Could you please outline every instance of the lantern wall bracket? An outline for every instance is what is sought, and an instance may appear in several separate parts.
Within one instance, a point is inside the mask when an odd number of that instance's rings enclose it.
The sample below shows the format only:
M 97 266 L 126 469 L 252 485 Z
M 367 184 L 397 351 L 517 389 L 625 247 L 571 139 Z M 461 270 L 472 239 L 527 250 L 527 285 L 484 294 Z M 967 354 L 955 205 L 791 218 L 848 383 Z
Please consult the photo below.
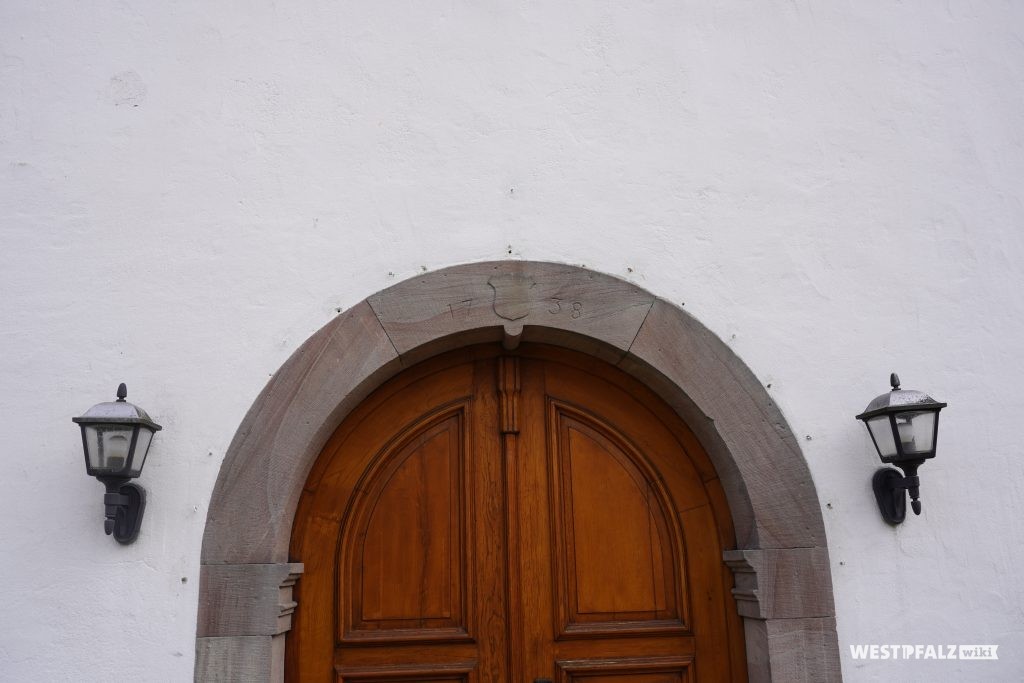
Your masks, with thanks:
M 133 543 L 138 536 L 146 504 L 146 493 L 144 488 L 137 484 L 129 483 L 123 478 L 105 478 L 99 478 L 106 488 L 104 499 L 105 511 L 104 530 L 107 535 L 112 535 L 117 542 L 125 545 Z
M 881 514 L 884 520 L 891 525 L 901 524 L 906 519 L 906 491 L 911 491 L 912 499 L 912 506 L 915 514 L 919 515 L 921 511 L 921 504 L 916 495 L 919 488 L 919 479 L 917 475 L 907 476 L 892 468 L 881 468 L 876 471 L 872 480 L 872 487 Z

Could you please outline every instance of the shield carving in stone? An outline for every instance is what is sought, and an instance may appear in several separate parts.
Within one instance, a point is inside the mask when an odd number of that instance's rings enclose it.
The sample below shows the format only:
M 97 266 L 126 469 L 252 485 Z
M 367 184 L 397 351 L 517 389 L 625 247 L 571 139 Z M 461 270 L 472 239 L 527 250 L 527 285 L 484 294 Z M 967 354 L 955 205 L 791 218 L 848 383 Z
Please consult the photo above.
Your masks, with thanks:
M 492 306 L 495 314 L 506 320 L 513 321 L 521 319 L 528 315 L 530 304 L 530 295 L 529 290 L 537 284 L 532 277 L 521 274 L 511 273 L 491 277 L 487 282 L 495 292 Z

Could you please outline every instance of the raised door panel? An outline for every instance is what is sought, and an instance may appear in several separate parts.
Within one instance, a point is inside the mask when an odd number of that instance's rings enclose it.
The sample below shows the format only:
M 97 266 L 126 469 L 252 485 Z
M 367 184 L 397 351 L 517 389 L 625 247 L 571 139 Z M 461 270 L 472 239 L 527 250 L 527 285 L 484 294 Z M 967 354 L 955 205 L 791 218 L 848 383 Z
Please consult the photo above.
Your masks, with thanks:
M 574 661 L 558 661 L 557 683 L 692 683 L 692 660 L 685 657 L 657 657 L 645 658 L 638 658 L 578 660 Z
M 465 423 L 463 407 L 456 407 L 412 427 L 384 452 L 360 483 L 350 520 L 342 532 L 338 578 L 339 641 L 343 644 L 363 641 L 464 640 L 469 637 L 467 590 L 467 528 L 465 492 Z
M 625 635 L 632 632 L 682 634 L 687 630 L 683 584 L 682 541 L 675 517 L 656 476 L 643 456 L 608 425 L 567 405 L 552 401 L 550 411 L 552 427 L 552 532 L 558 576 L 557 585 L 558 637 L 597 635 Z
M 379 674 L 375 672 L 354 674 L 338 673 L 337 683 L 376 683 L 380 682 L 393 683 L 467 683 L 471 680 L 468 675 L 446 676 L 440 677 L 435 673 L 429 673 L 418 675 L 405 673 L 397 674 L 386 671 Z
M 447 665 L 422 667 L 412 666 L 384 666 L 369 668 L 338 667 L 337 676 L 337 683 L 474 683 L 477 679 L 474 662 L 461 662 Z

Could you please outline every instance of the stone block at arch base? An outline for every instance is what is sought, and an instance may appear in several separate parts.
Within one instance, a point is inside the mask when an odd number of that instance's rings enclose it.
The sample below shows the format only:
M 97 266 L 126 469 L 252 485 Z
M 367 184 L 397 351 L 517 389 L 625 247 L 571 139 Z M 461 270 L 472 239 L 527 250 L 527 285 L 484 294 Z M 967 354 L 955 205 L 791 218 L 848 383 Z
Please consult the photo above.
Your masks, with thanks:
M 375 388 L 402 369 L 442 352 L 479 343 L 500 342 L 510 349 L 524 341 L 545 343 L 577 350 L 616 365 L 644 382 L 663 398 L 693 430 L 712 459 L 733 518 L 737 544 L 722 559 L 734 573 L 737 604 L 744 626 L 750 681 L 841 680 L 831 579 L 821 508 L 803 455 L 783 416 L 755 376 L 726 345 L 689 314 L 629 282 L 567 264 L 505 261 L 461 265 L 419 275 L 374 295 L 338 316 L 307 340 L 277 372 L 252 405 L 228 449 L 211 500 L 203 542 L 196 668 L 196 681 L 278 681 L 283 674 L 283 636 L 290 627 L 291 587 L 301 576 L 302 566 L 288 562 L 289 539 L 296 506 L 310 468 L 335 427 Z

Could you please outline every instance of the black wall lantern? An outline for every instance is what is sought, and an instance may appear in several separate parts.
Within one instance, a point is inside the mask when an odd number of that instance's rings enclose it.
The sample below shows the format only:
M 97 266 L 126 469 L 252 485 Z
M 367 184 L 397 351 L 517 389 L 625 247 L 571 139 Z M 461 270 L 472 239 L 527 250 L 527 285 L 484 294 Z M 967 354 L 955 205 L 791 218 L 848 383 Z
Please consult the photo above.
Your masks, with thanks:
M 901 389 L 898 376 L 893 372 L 890 377 L 891 391 L 875 398 L 857 418 L 865 422 L 881 461 L 903 469 L 903 474 L 892 468 L 883 468 L 876 471 L 872 481 L 874 493 L 885 522 L 895 525 L 903 522 L 906 515 L 906 490 L 910 493 L 912 508 L 915 514 L 920 515 L 918 467 L 926 460 L 934 457 L 936 452 L 939 411 L 948 405 L 936 401 L 922 392 Z
M 152 421 L 145 411 L 126 401 L 127 386 L 123 383 L 117 388 L 117 401 L 97 404 L 80 417 L 72 418 L 81 428 L 87 473 L 102 482 L 106 488 L 104 499 L 106 514 L 104 528 L 107 535 L 112 535 L 119 543 L 126 544 L 134 542 L 138 534 L 145 506 L 145 490 L 140 486 L 128 482 L 140 475 L 155 432 L 160 430 L 161 426 Z

